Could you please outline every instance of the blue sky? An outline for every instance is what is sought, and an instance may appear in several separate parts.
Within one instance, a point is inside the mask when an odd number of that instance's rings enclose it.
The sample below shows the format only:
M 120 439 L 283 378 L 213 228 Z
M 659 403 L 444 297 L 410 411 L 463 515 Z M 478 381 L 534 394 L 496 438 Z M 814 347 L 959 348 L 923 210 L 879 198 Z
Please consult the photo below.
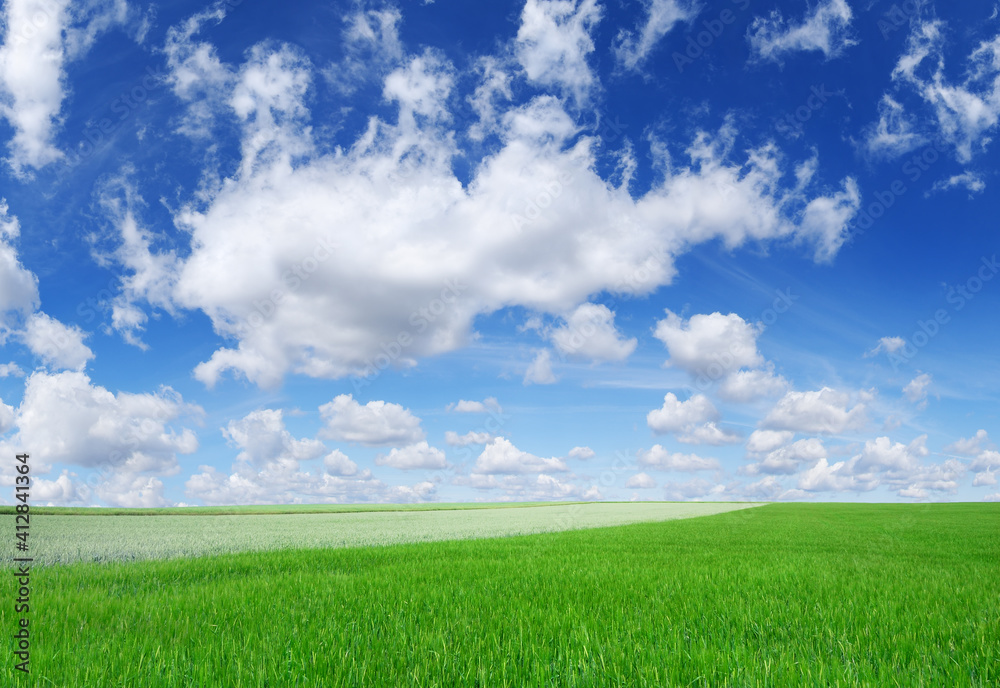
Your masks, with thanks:
M 8 0 L 3 9 L 0 88 L 0 454 L 32 453 L 36 504 L 137 506 L 192 504 L 600 499 L 997 501 L 999 281 L 995 142 L 1000 114 L 1000 20 L 995 2 L 960 3 L 532 0 L 506 3 L 304 2 L 294 8 L 262 1 L 144 4 L 119 1 Z M 1 484 L 13 486 L 13 460 L 0 469 Z

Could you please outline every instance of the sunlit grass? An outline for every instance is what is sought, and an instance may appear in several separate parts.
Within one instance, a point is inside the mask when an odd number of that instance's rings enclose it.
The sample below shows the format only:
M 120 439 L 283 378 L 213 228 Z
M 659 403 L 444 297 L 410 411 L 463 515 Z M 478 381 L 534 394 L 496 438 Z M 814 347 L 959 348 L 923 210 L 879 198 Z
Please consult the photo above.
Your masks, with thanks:
M 147 562 L 45 567 L 35 572 L 33 685 L 80 686 L 566 686 L 994 686 L 1000 684 L 1000 505 L 794 505 L 767 506 L 702 518 L 527 536 L 347 549 L 293 550 Z M 0 605 L 0 627 L 11 628 L 11 609 Z M 9 661 L 0 670 L 4 681 L 12 674 Z

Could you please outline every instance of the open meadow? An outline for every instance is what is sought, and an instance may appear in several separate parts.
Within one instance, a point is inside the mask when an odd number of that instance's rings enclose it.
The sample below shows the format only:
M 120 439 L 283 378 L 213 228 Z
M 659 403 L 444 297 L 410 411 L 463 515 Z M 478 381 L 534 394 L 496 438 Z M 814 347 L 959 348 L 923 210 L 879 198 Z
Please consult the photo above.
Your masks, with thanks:
M 46 565 L 33 569 L 33 686 L 732 686 L 996 686 L 1000 680 L 1000 596 L 995 585 L 1000 564 L 1000 504 L 876 505 L 830 504 L 774 504 L 702 517 L 514 536 L 384 545 L 260 551 L 143 561 Z M 5 686 L 17 684 L 9 661 L 0 671 Z M 10 628 L 12 611 L 0 607 L 0 626 Z

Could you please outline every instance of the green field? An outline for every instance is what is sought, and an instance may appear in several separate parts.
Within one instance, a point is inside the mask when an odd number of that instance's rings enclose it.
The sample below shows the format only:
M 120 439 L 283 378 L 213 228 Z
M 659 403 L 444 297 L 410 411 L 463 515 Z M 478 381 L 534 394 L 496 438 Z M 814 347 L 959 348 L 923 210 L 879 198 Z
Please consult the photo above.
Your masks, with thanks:
M 522 536 L 367 547 L 287 550 L 125 563 L 55 565 L 33 571 L 33 686 L 666 686 L 1000 686 L 1000 504 L 883 505 L 777 504 L 698 518 Z M 1 685 L 27 685 L 14 680 L 10 653 L 0 672 Z M 12 606 L 0 604 L 0 628 L 12 629 Z M 12 583 L 7 575 L 0 589 L 11 600 Z

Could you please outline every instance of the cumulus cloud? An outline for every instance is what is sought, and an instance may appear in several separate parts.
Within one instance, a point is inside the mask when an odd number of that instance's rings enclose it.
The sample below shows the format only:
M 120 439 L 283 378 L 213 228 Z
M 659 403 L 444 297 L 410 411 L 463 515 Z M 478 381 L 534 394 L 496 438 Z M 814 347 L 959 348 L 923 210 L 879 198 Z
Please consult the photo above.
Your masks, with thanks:
M 295 439 L 285 427 L 282 409 L 263 409 L 250 412 L 242 419 L 230 421 L 222 431 L 225 439 L 242 450 L 236 459 L 259 468 L 269 463 L 285 459 L 296 461 L 308 460 L 319 457 L 327 451 L 322 442 L 312 439 Z
M 328 474 L 338 476 L 355 476 L 358 472 L 358 465 L 340 450 L 334 450 L 326 455 L 323 459 L 323 466 Z
M 432 497 L 436 490 L 435 484 L 423 482 L 412 486 L 389 486 L 373 476 L 369 469 L 360 470 L 356 463 L 339 450 L 329 451 L 319 440 L 294 437 L 285 427 L 282 410 L 265 409 L 251 412 L 242 419 L 231 421 L 222 432 L 229 442 L 240 450 L 228 474 L 210 466 L 202 466 L 185 483 L 187 497 L 205 504 L 251 504 L 372 501 L 386 502 L 419 501 Z M 407 468 L 420 467 L 444 458 L 438 450 L 421 442 L 376 458 L 376 464 Z M 322 457 L 322 471 L 304 470 L 300 462 Z
M 484 413 L 491 412 L 501 413 L 502 409 L 495 397 L 489 397 L 481 401 L 477 401 L 459 400 L 457 403 L 448 405 L 447 410 L 462 413 Z
M 583 303 L 566 320 L 566 324 L 550 332 L 549 336 L 556 350 L 563 355 L 581 357 L 596 361 L 621 361 L 627 358 L 637 347 L 637 338 L 626 339 L 617 330 L 614 323 L 615 313 L 605 306 L 591 303 Z
M 819 51 L 828 59 L 838 56 L 847 48 L 857 43 L 850 35 L 850 25 L 853 14 L 846 0 L 820 0 L 806 15 L 801 23 L 789 25 L 779 10 L 773 10 L 768 18 L 756 17 L 748 31 L 748 38 L 752 52 L 757 59 L 780 61 L 788 53 L 798 51 Z
M 420 419 L 414 416 L 400 405 L 379 400 L 369 402 L 363 406 L 349 394 L 336 396 L 333 401 L 320 406 L 319 410 L 325 424 L 321 432 L 321 437 L 342 441 L 354 442 L 368 446 L 386 446 L 396 444 L 415 443 L 424 439 L 425 433 L 420 427 Z
M 773 366 L 766 369 L 752 370 L 739 370 L 731 373 L 725 377 L 718 389 L 718 395 L 723 399 L 728 401 L 745 403 L 762 398 L 779 396 L 785 393 L 790 386 L 788 381 L 782 376 L 774 373 Z
M 732 494 L 727 485 L 710 481 L 702 478 L 694 478 L 684 482 L 667 482 L 664 486 L 664 494 L 668 500 L 677 501 L 715 501 L 731 499 Z
M 703 458 L 694 454 L 686 454 L 669 451 L 657 443 L 648 450 L 641 450 L 638 454 L 639 465 L 654 467 L 662 470 L 684 472 L 693 472 L 705 470 L 720 470 L 720 465 L 717 459 L 711 458 Z
M 16 363 L 11 362 L 6 364 L 0 364 L 0 378 L 13 377 L 24 377 L 25 373 Z
M 750 453 L 756 454 L 769 452 L 787 444 L 793 439 L 795 433 L 791 431 L 786 431 L 766 430 L 758 429 L 753 432 L 748 439 L 746 445 L 746 450 Z
M 599 500 L 602 496 L 596 486 L 580 486 L 568 480 L 561 480 L 557 477 L 546 473 L 541 473 L 536 476 L 524 475 L 498 475 L 475 473 L 468 476 L 455 477 L 454 484 L 460 485 L 483 491 L 500 491 L 503 495 L 500 501 L 522 501 Z
M 867 423 L 865 403 L 858 403 L 849 409 L 850 397 L 846 392 L 840 392 L 827 387 L 816 391 L 798 392 L 790 391 L 775 405 L 762 422 L 763 429 L 787 430 L 807 434 L 840 434 L 847 431 L 860 429 Z
M 234 463 L 232 473 L 227 474 L 211 466 L 203 465 L 184 483 L 187 497 L 207 505 L 310 503 L 401 502 L 421 501 L 432 496 L 436 489 L 434 485 L 425 481 L 414 486 L 389 487 L 366 470 L 346 478 L 328 472 L 320 474 L 302 471 L 297 462 L 285 460 L 270 463 L 258 470 L 243 462 Z
M 716 446 L 728 444 L 734 444 L 742 442 L 744 438 L 740 433 L 720 428 L 715 422 L 708 422 L 702 425 L 687 428 L 677 436 L 678 441 L 687 444 L 704 444 Z
M 696 0 L 646 0 L 642 24 L 634 32 L 622 28 L 615 39 L 614 50 L 617 61 L 627 69 L 634 70 L 641 66 L 655 47 L 676 24 L 684 22 L 690 23 L 701 11 L 702 5 Z
M 585 460 L 595 457 L 595 453 L 591 448 L 584 446 L 577 446 L 570 450 L 567 456 L 572 459 Z
M 757 349 L 756 340 L 760 328 L 747 322 L 734 313 L 723 315 L 719 312 L 695 315 L 686 321 L 668 309 L 667 318 L 658 321 L 653 335 L 665 344 L 670 357 L 668 363 L 698 376 L 716 379 L 727 373 L 743 368 L 755 368 L 765 363 Z
M 401 448 L 393 448 L 388 455 L 378 455 L 375 460 L 376 465 L 385 466 L 404 470 L 419 469 L 442 469 L 447 467 L 445 455 L 442 451 L 430 445 L 424 440 Z
M 949 459 L 941 463 L 924 463 L 923 459 L 929 455 L 926 445 L 926 435 L 921 435 L 907 444 L 892 441 L 889 437 L 880 437 L 866 442 L 861 452 L 848 460 L 829 464 L 826 458 L 822 458 L 811 468 L 800 475 L 798 487 L 811 492 L 824 491 L 870 491 L 881 485 L 893 490 L 902 498 L 925 499 L 932 492 L 954 493 L 958 487 L 958 482 L 968 470 L 967 466 L 954 459 Z
M 743 468 L 743 472 L 750 475 L 765 474 L 791 474 L 796 473 L 803 462 L 814 464 L 819 460 L 827 457 L 827 452 L 821 440 L 814 438 L 800 440 L 785 446 L 776 447 L 770 450 L 757 462 L 749 464 Z
M 15 411 L 13 407 L 0 401 L 0 435 L 5 433 L 14 426 L 15 420 Z
M 110 255 L 122 268 L 124 285 L 118 306 L 125 334 L 149 307 L 205 313 L 223 343 L 194 373 L 207 386 L 231 372 L 261 386 L 275 386 L 289 373 L 332 379 L 372 373 L 380 356 L 401 367 L 469 344 L 476 316 L 516 305 L 546 315 L 571 316 L 597 292 L 645 295 L 674 278 L 674 260 L 698 244 L 719 239 L 729 249 L 751 242 L 802 241 L 824 255 L 835 253 L 847 236 L 847 223 L 861 202 L 854 179 L 844 179 L 838 192 L 815 194 L 814 165 L 799 166 L 793 180 L 778 148 L 769 143 L 736 156 L 738 133 L 730 122 L 715 132 L 697 133 L 682 155 L 666 160 L 666 147 L 655 148 L 666 175 L 637 198 L 599 175 L 598 138 L 579 134 L 583 126 L 560 98 L 542 92 L 521 103 L 497 103 L 497 143 L 476 154 L 470 180 L 458 179 L 451 161 L 467 155 L 453 115 L 453 85 L 465 75 L 434 51 L 408 56 L 382 79 L 386 116 L 369 117 L 367 129 L 335 153 L 314 142 L 309 96 L 314 68 L 294 48 L 268 43 L 248 51 L 244 63 L 224 66 L 234 77 L 222 84 L 214 114 L 240 132 L 240 157 L 229 176 L 200 187 L 197 197 L 174 210 L 174 223 L 185 231 L 175 255 L 150 230 L 130 231 L 126 219 L 142 217 L 142 199 L 135 186 L 119 212 L 110 212 L 111 244 L 136 245 L 136 260 Z M 524 74 L 542 88 L 577 62 L 539 57 L 564 54 L 561 30 L 525 31 L 522 58 L 533 67 Z M 572 26 L 594 3 L 527 3 L 528 25 L 543 26 L 557 14 Z M 623 356 L 630 343 L 617 339 L 596 352 L 601 356 Z M 546 188 L 546 209 L 533 214 L 524 209 Z M 530 381 L 550 380 L 543 354 Z
M 835 462 L 831 466 L 826 458 L 821 458 L 815 465 L 803 473 L 798 480 L 798 488 L 809 492 L 831 491 L 836 492 L 853 491 L 858 492 L 874 490 L 878 483 L 877 479 L 865 479 L 856 477 L 851 471 L 851 467 L 844 461 Z
M 116 506 L 164 506 L 170 504 L 163 496 L 162 477 L 176 474 L 180 469 L 176 456 L 195 453 L 199 446 L 194 430 L 176 425 L 183 418 L 199 419 L 204 413 L 200 407 L 185 402 L 180 395 L 169 387 L 162 387 L 155 393 L 112 392 L 93 383 L 85 373 L 78 371 L 51 373 L 39 370 L 26 378 L 23 398 L 11 421 L 5 420 L 14 432 L 0 441 L 0 451 L 11 454 L 28 451 L 37 459 L 32 471 L 44 476 L 54 462 L 94 469 L 86 478 L 86 485 L 73 473 L 57 480 L 58 486 L 49 486 L 53 492 L 52 502 L 63 498 L 65 504 L 87 502 L 95 498 Z M 5 405 L 0 402 L 0 416 L 6 416 Z
M 446 431 L 445 436 L 446 443 L 451 446 L 466 446 L 474 444 L 487 444 L 493 440 L 494 436 L 488 432 L 483 432 L 471 431 L 463 435 L 460 435 L 453 431 Z
M 532 363 L 528 366 L 523 379 L 524 385 L 535 384 L 554 384 L 557 380 L 552 370 L 550 350 L 544 349 L 537 353 L 535 358 Z
M 515 43 L 515 54 L 529 81 L 538 85 L 552 87 L 572 97 L 580 104 L 585 103 L 596 80 L 587 61 L 587 56 L 595 50 L 591 32 L 600 20 L 602 11 L 597 0 L 527 0 L 522 11 L 521 20 Z
M 174 428 L 171 423 L 183 417 L 200 417 L 203 412 L 199 407 L 184 402 L 181 396 L 168 386 L 155 393 L 115 393 L 95 384 L 82 372 L 49 373 L 37 370 L 27 378 L 23 399 L 16 413 L 17 432 L 9 445 L 30 448 L 31 452 L 50 462 L 60 462 L 85 467 L 102 467 L 110 471 L 170 473 L 178 470 L 176 454 L 192 454 L 198 447 L 197 435 L 188 428 Z
M 656 482 L 652 477 L 645 473 L 639 473 L 632 476 L 626 481 L 625 488 L 647 489 L 656 488 Z
M 946 451 L 969 456 L 973 456 L 979 453 L 984 448 L 991 446 L 987 431 L 984 429 L 979 429 L 972 437 L 966 438 L 960 438 L 953 443 L 943 447 Z
M 563 459 L 557 458 L 541 458 L 517 448 L 507 438 L 499 437 L 485 447 L 477 459 L 475 465 L 475 472 L 481 474 L 506 474 L 562 472 L 569 470 Z
M 66 325 L 41 312 L 36 312 L 28 318 L 22 340 L 32 352 L 52 368 L 61 369 L 82 370 L 94 355 L 91 349 L 83 343 L 87 335 L 79 327 Z
M 664 398 L 664 402 L 661 408 L 650 411 L 647 415 L 647 425 L 655 432 L 661 434 L 676 432 L 681 432 L 698 424 L 718 420 L 719 414 L 716 408 L 706 396 L 701 394 L 695 395 L 685 401 L 680 401 L 674 393 L 667 393 Z
M 27 314 L 33 311 L 39 303 L 37 279 L 33 273 L 25 268 L 20 261 L 17 250 L 13 244 L 20 236 L 20 225 L 17 218 L 9 213 L 9 208 L 5 199 L 0 198 L 0 341 L 3 341 L 3 330 L 14 325 L 8 318 L 13 313 Z

